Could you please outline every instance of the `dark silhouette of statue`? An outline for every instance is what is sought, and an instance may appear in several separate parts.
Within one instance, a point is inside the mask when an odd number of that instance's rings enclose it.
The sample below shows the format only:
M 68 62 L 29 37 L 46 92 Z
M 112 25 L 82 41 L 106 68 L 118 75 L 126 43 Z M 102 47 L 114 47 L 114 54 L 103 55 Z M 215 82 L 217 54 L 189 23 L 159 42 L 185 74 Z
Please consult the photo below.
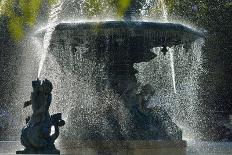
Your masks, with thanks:
M 38 78 L 37 81 L 33 81 L 32 83 L 33 91 L 31 94 L 31 100 L 24 103 L 24 108 L 30 106 L 31 104 L 33 112 L 32 116 L 27 118 L 26 121 L 26 126 L 22 129 L 21 140 L 21 144 L 26 148 L 22 151 L 18 151 L 15 153 L 20 154 L 60 154 L 60 151 L 56 149 L 54 143 L 57 138 L 58 138 L 59 134 L 59 127 L 63 126 L 65 125 L 65 121 L 61 119 L 61 113 L 53 114 L 55 115 L 50 116 L 49 112 L 49 108 L 51 104 L 52 99 L 52 95 L 51 92 L 53 88 L 52 84 L 49 80 L 45 79 L 45 80 L 41 82 Z M 51 127 L 54 126 L 55 130 L 55 131 L 52 135 L 51 133 Z
M 140 110 L 144 112 L 147 108 L 147 105 L 149 101 L 154 94 L 155 93 L 154 88 L 149 84 L 147 84 L 143 86 L 140 93 L 138 94 L 140 106 Z

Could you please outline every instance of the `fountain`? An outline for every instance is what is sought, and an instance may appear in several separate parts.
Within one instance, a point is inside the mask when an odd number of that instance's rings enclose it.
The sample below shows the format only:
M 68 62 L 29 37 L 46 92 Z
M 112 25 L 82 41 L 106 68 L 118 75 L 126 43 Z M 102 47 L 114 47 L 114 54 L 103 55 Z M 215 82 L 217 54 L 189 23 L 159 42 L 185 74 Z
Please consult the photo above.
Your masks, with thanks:
M 173 50 L 169 48 L 182 45 L 188 49 L 193 42 L 205 36 L 200 32 L 180 24 L 137 21 L 130 18 L 131 12 L 127 13 L 125 20 L 121 21 L 104 21 L 66 22 L 62 22 L 51 28 L 37 31 L 36 36 L 41 39 L 46 52 L 43 56 L 39 69 L 39 76 L 42 69 L 46 54 L 50 54 L 58 65 L 61 72 L 67 77 L 61 81 L 61 84 L 69 86 L 70 82 L 65 80 L 70 76 L 75 79 L 77 83 L 72 83 L 71 94 L 68 90 L 62 91 L 64 98 L 77 98 L 80 100 L 72 103 L 68 104 L 66 108 L 68 117 L 65 119 L 67 123 L 64 133 L 61 133 L 61 138 L 59 143 L 61 149 L 74 151 L 80 147 L 109 148 L 107 149 L 124 148 L 130 149 L 143 148 L 180 148 L 184 149 L 186 146 L 186 142 L 182 140 L 182 131 L 175 123 L 163 107 L 158 106 L 148 109 L 147 105 L 152 96 L 156 95 L 156 91 L 149 83 L 145 85 L 139 84 L 136 75 L 140 70 L 135 70 L 135 65 L 142 62 L 149 62 L 156 58 L 153 48 L 160 47 L 160 51 L 165 55 L 170 52 L 172 71 L 174 75 Z M 88 102 L 78 97 L 82 95 L 87 97 L 84 99 L 92 101 L 93 105 L 82 104 Z M 173 75 L 172 79 L 173 81 L 174 93 L 176 93 L 175 82 L 175 76 Z M 78 83 L 83 83 L 80 89 Z M 71 105 L 75 105 L 74 109 Z
M 48 52 L 54 56 L 56 61 L 64 72 L 67 71 L 74 75 L 79 75 L 80 78 L 88 77 L 87 83 L 91 83 L 92 87 L 96 93 L 95 104 L 100 106 L 108 104 L 110 96 L 117 96 L 118 103 L 125 108 L 129 117 L 128 125 L 124 131 L 115 107 L 110 105 L 100 110 L 103 116 L 111 130 L 102 134 L 97 127 L 95 129 L 85 121 L 81 123 L 79 128 L 69 132 L 75 132 L 74 136 L 64 138 L 63 144 L 70 140 L 76 145 L 76 141 L 92 141 L 87 146 L 99 145 L 98 143 L 107 147 L 111 146 L 108 141 L 130 142 L 141 141 L 142 144 L 148 141 L 169 141 L 168 146 L 163 145 L 163 147 L 168 147 L 175 146 L 177 142 L 180 147 L 185 147 L 185 141 L 182 141 L 182 131 L 172 120 L 165 110 L 159 106 L 152 109 L 147 109 L 146 106 L 150 96 L 154 95 L 154 90 L 149 84 L 142 86 L 140 93 L 138 90 L 139 85 L 135 75 L 139 72 L 134 67 L 134 63 L 148 62 L 156 57 L 156 54 L 151 50 L 155 47 L 162 47 L 161 51 L 165 56 L 168 51 L 169 47 L 177 46 L 183 44 L 188 46 L 197 39 L 204 37 L 202 33 L 184 26 L 180 24 L 148 22 L 126 20 L 124 21 L 102 21 L 94 22 L 90 21 L 73 23 L 61 23 L 56 26 L 51 36 L 50 44 Z M 44 36 L 46 30 L 42 30 L 36 33 L 39 37 Z M 99 119 L 97 122 L 103 126 L 104 122 Z M 77 117 L 74 112 L 72 118 Z M 83 112 L 76 111 L 78 114 Z M 105 95 L 109 92 L 110 95 Z

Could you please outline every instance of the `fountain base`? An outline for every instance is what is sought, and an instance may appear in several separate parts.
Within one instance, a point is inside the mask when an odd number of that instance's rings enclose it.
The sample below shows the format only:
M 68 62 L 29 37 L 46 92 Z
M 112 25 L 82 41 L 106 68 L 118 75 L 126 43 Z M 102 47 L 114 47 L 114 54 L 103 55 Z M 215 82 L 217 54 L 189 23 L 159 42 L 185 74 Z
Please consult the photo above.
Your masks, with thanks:
M 116 149 L 114 150 L 121 149 L 152 149 L 175 148 L 184 148 L 187 146 L 186 141 L 180 140 L 171 141 L 159 140 L 128 140 L 124 141 L 112 140 L 84 140 L 80 141 L 62 141 L 60 145 L 59 143 L 59 148 L 61 148 L 65 150 L 73 150 L 83 148 L 103 149 Z
M 52 150 L 54 151 L 41 151 L 41 150 L 37 152 L 38 151 L 32 150 L 34 151 L 28 150 L 24 150 L 22 151 L 16 151 L 16 154 L 60 154 L 60 151 L 58 150 L 54 150 L 56 151 Z
M 166 155 L 170 155 L 168 154 L 177 155 L 185 155 L 186 153 L 186 149 L 187 145 L 186 141 L 180 140 L 167 141 L 159 140 L 144 140 L 112 141 L 106 141 L 108 140 L 102 141 L 96 141 L 98 140 L 92 141 L 85 140 L 81 141 L 76 140 L 78 141 L 61 140 L 59 144 L 56 144 L 58 148 L 62 150 L 61 154 L 87 154 L 91 155 L 106 154 L 122 154 L 143 155 L 147 154 Z M 16 151 L 14 150 L 22 149 L 20 143 L 21 142 L 11 141 L 6 142 L 8 141 L 1 142 L 0 140 L 0 154 L 11 153 Z M 18 151 L 17 154 L 27 154 L 28 152 L 27 153 L 23 151 Z M 56 153 L 48 152 L 50 153 L 45 153 L 48 154 L 54 154 Z

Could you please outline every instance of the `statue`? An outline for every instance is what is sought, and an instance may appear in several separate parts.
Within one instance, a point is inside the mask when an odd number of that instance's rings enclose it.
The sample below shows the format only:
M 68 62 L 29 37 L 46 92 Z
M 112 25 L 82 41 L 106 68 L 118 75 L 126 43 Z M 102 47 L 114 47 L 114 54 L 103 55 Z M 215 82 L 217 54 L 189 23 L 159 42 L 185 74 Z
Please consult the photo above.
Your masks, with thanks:
M 141 89 L 141 91 L 138 95 L 139 99 L 140 109 L 141 111 L 145 112 L 147 108 L 147 105 L 150 99 L 151 99 L 155 92 L 153 87 L 149 84 L 144 85 Z
M 41 82 L 38 78 L 37 80 L 32 82 L 33 91 L 31 94 L 31 100 L 24 103 L 24 108 L 30 106 L 31 104 L 33 112 L 32 116 L 27 118 L 26 121 L 26 126 L 22 129 L 21 140 L 21 144 L 26 148 L 22 151 L 17 151 L 16 154 L 60 154 L 60 151 L 56 149 L 54 143 L 57 138 L 58 138 L 59 134 L 59 127 L 63 126 L 65 125 L 65 121 L 61 119 L 61 113 L 53 114 L 55 115 L 50 116 L 49 112 L 49 108 L 52 100 L 52 96 L 51 92 L 53 88 L 52 84 L 49 80 L 45 79 L 45 80 Z M 54 126 L 55 130 L 54 134 L 51 135 L 51 127 Z

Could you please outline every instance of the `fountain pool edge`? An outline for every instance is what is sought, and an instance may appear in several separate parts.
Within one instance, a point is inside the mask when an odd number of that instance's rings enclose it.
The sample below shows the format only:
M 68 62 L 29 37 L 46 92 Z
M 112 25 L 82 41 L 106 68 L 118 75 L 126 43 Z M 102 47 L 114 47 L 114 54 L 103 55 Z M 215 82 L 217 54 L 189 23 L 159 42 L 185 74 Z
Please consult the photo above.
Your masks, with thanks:
M 187 145 L 186 141 L 155 141 L 154 140 L 150 141 L 143 140 L 123 141 L 87 141 L 82 140 L 84 141 L 70 141 L 60 142 L 60 144 L 56 143 L 57 148 L 62 152 L 60 153 L 71 154 L 77 153 L 79 154 L 80 152 L 94 150 L 98 152 L 107 150 L 108 151 L 118 152 L 131 151 L 139 152 L 143 151 L 144 152 L 149 151 L 154 152 L 158 155 L 160 154 L 158 153 L 169 152 L 173 152 L 174 150 L 179 154 L 185 154 Z M 14 154 L 18 150 L 22 150 L 23 148 L 20 143 L 19 141 L 0 141 L 0 154 L 7 154 L 5 153 Z

